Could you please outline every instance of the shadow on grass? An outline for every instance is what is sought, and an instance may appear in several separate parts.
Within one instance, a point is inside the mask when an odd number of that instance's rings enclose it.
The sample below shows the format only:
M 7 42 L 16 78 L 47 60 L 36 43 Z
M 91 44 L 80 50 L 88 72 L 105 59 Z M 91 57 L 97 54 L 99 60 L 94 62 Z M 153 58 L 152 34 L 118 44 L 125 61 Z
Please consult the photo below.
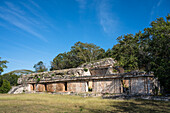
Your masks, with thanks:
M 90 112 L 101 113 L 105 113 L 120 112 L 127 112 L 148 113 L 148 112 L 151 113 L 169 112 L 170 112 L 170 102 L 158 101 L 153 101 L 143 100 L 139 100 L 127 101 L 129 100 L 125 101 L 113 102 L 107 107 L 110 107 L 106 110 L 94 109 L 89 109 Z

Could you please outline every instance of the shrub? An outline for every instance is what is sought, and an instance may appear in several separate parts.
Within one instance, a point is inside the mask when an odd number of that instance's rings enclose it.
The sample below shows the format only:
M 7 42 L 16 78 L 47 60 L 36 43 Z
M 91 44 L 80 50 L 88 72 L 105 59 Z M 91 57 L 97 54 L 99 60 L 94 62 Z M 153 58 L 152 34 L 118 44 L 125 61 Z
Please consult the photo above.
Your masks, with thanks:
M 50 75 L 53 76 L 54 76 L 54 74 Z
M 3 82 L 1 87 L 0 88 L 0 93 L 9 93 L 7 92 L 11 89 L 10 82 L 5 79 L 3 79 Z
M 37 83 L 39 83 L 40 79 L 41 78 L 37 78 Z
M 84 68 L 84 71 L 87 72 L 89 70 L 86 68 Z

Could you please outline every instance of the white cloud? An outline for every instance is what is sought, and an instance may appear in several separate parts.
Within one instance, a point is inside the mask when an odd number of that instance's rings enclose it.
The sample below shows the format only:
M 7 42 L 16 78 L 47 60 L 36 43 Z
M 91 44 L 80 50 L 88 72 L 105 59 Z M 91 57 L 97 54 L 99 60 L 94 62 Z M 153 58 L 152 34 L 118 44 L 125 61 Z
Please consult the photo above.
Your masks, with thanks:
M 5 2 L 5 3 L 7 6 L 8 7 L 3 6 L 5 7 L 0 7 L 0 18 L 7 21 L 8 22 L 13 25 L 25 31 L 45 42 L 48 42 L 47 39 L 40 34 L 38 32 L 39 28 L 38 30 L 39 25 L 41 25 L 41 23 L 37 20 L 32 18 L 23 11 L 18 8 L 18 7 L 13 4 L 9 2 Z
M 101 25 L 105 33 L 110 34 L 114 33 L 116 29 L 116 27 L 118 23 L 118 21 L 111 11 L 111 6 L 108 2 L 107 0 L 102 0 L 99 4 L 98 8 L 97 8 L 99 20 L 100 21 L 100 25 Z
M 150 13 L 150 22 L 149 23 L 154 20 L 152 20 L 153 18 L 153 16 L 157 10 L 160 6 L 163 1 L 164 0 L 160 0 L 156 3 L 158 4 L 153 5 L 152 9 Z

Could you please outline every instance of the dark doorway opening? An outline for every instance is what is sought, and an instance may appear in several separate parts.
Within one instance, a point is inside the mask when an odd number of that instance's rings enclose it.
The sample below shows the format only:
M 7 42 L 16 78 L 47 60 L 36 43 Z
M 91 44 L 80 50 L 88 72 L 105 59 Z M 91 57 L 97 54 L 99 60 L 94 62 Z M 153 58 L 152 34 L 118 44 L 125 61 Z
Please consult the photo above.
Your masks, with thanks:
M 45 91 L 47 91 L 47 84 L 45 84 Z
M 33 88 L 34 91 L 35 89 L 35 88 L 34 84 L 32 84 Z
M 64 83 L 65 89 L 66 92 L 67 90 L 67 82 Z

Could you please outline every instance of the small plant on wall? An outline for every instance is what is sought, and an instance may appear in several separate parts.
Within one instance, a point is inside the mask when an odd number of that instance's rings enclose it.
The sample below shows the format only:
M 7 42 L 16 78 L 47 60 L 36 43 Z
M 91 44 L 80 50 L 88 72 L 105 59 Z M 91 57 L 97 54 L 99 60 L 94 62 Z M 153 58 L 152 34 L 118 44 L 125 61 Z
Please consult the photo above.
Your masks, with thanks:
M 40 78 L 37 78 L 37 83 L 41 82 L 40 81 Z
M 84 71 L 87 72 L 89 70 L 86 68 L 84 68 Z
M 52 75 L 52 77 L 56 75 L 52 74 L 51 77 Z

